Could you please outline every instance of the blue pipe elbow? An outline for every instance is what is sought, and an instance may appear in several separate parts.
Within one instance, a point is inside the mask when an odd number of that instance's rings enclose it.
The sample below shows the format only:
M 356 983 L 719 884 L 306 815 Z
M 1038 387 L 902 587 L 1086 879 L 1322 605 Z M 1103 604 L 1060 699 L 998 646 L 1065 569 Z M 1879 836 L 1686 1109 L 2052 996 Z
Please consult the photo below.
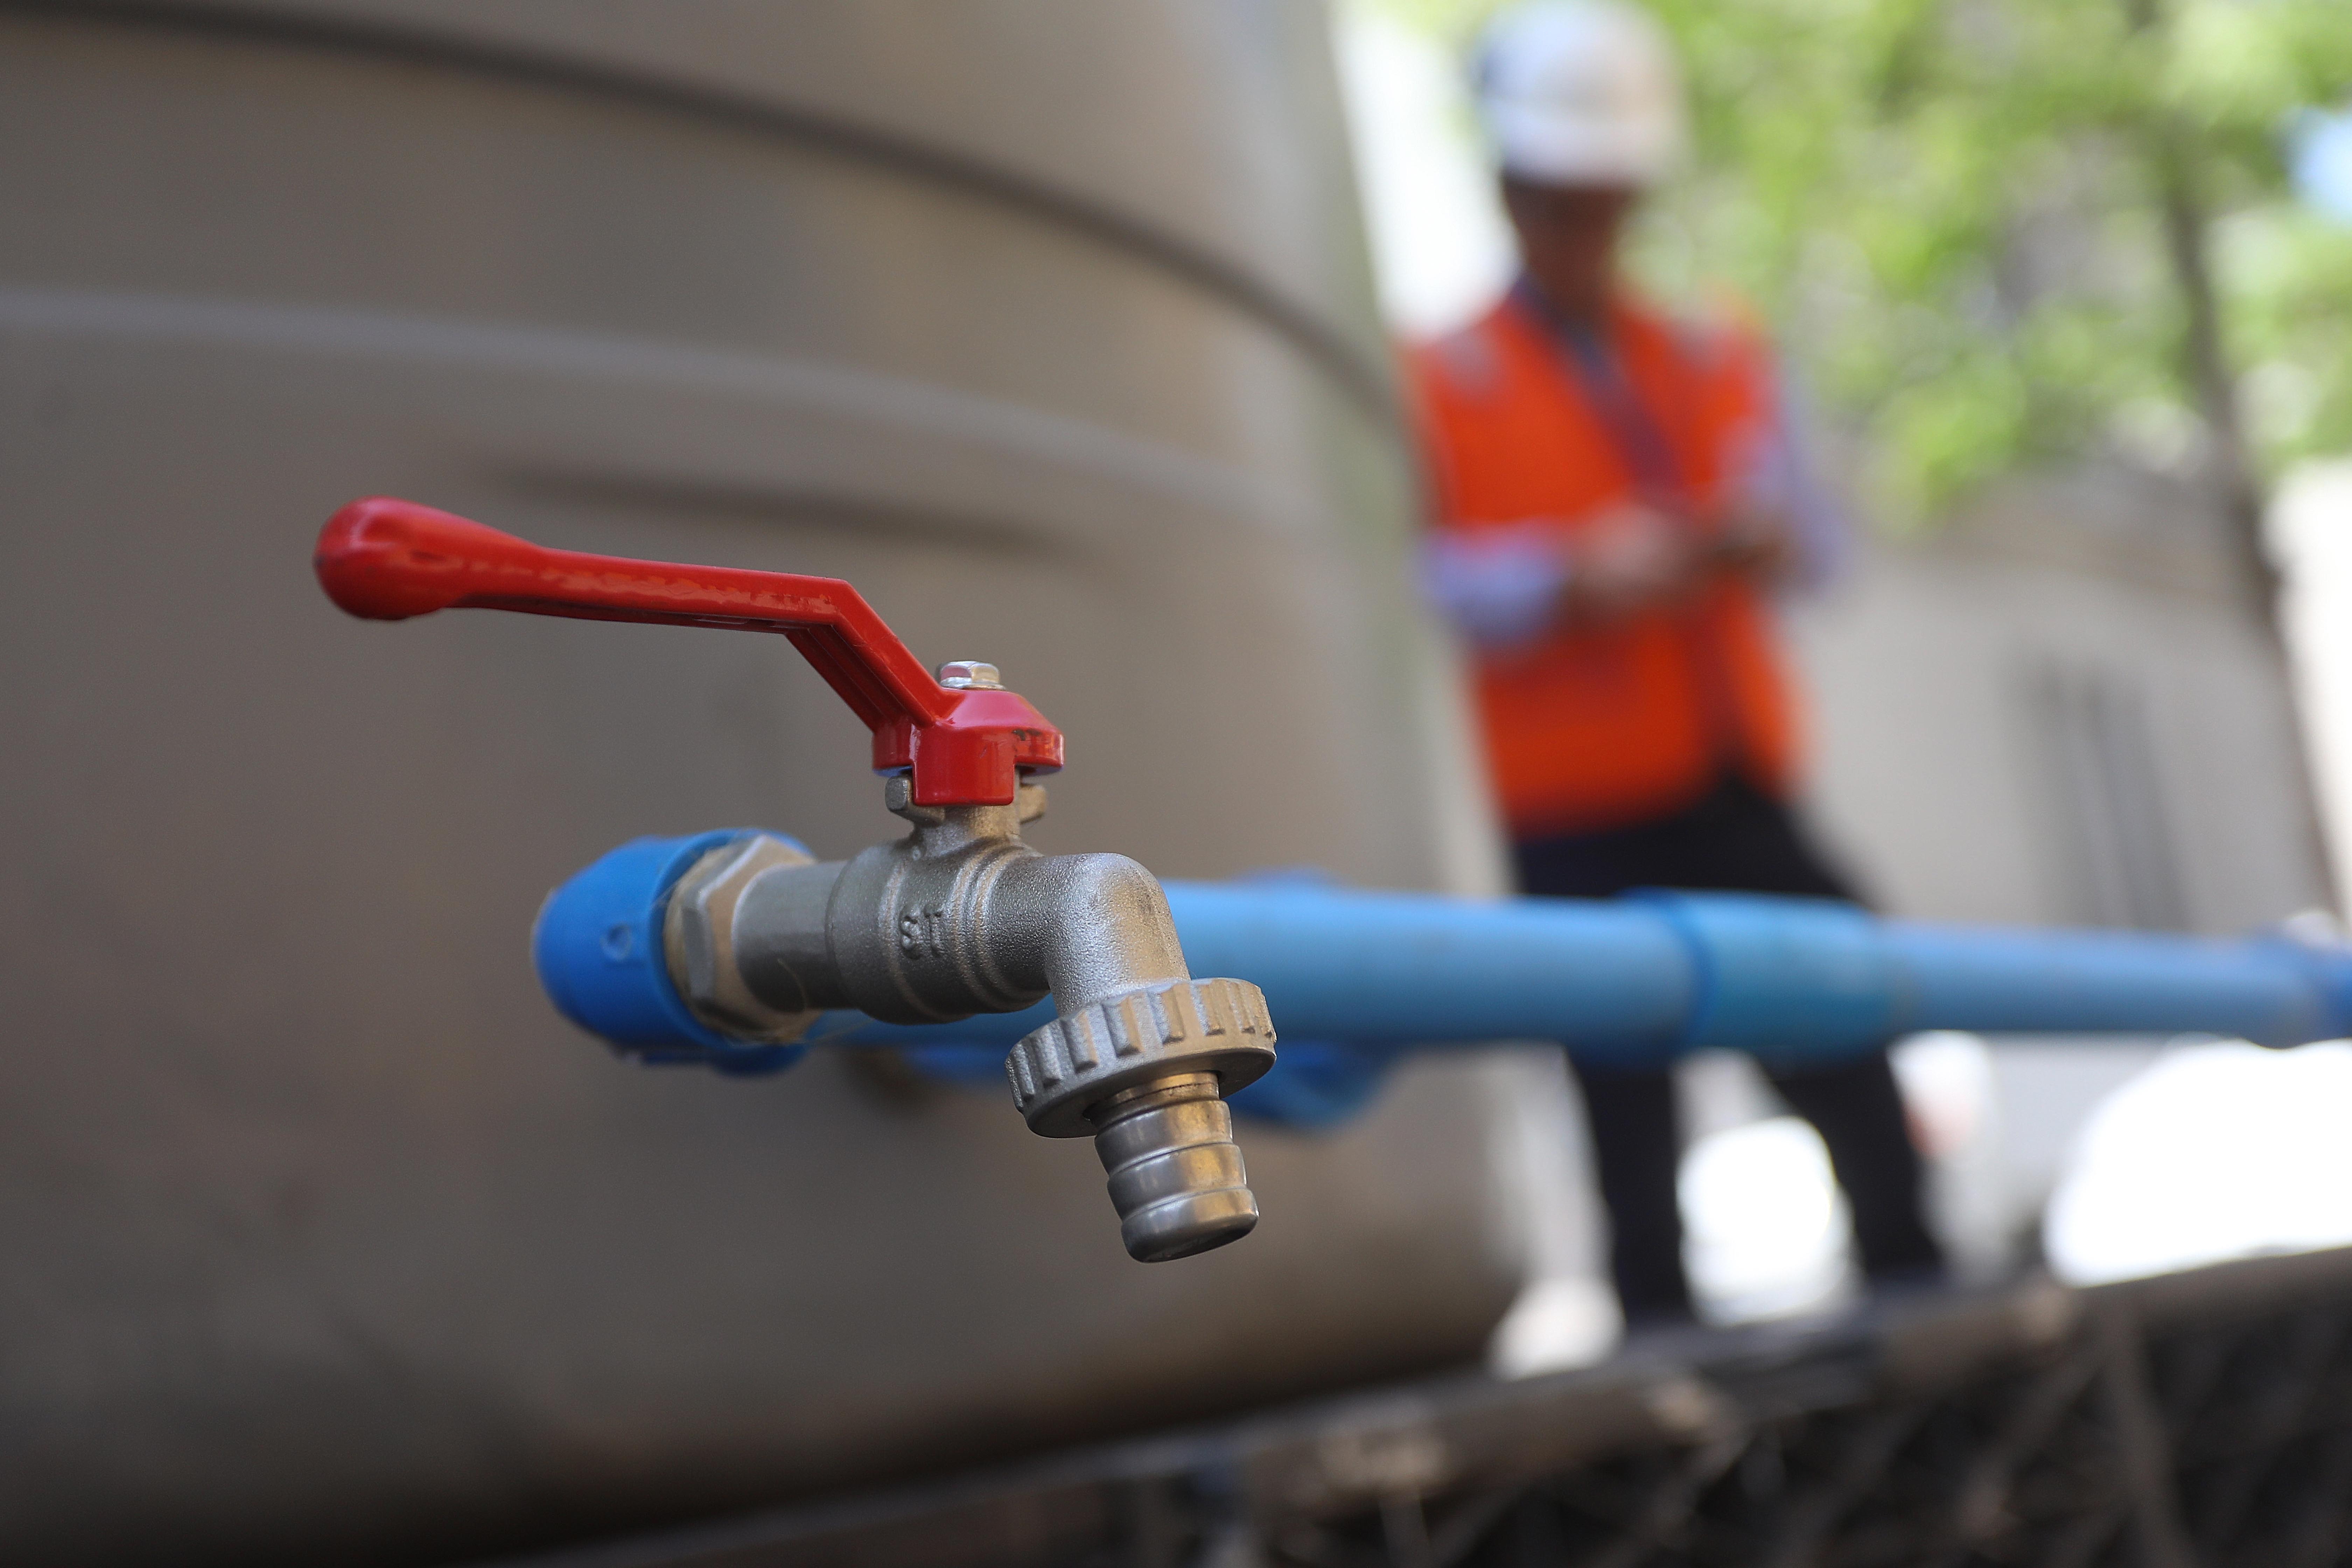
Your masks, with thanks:
M 1232 1094 L 1227 1100 L 1236 1116 L 1299 1131 L 1325 1131 L 1341 1126 L 1370 1107 L 1383 1088 L 1399 1052 L 1328 1042 L 1281 1041 L 1277 1062 L 1264 1077 Z M 908 1044 L 898 1047 L 901 1058 L 920 1075 L 932 1080 L 1001 1094 L 1004 1093 L 1006 1047 L 1000 1044 Z M 958 1026 L 931 1026 L 937 1033 L 952 1033 Z
M 532 932 L 533 961 L 542 986 L 560 1014 L 623 1055 L 650 1065 L 701 1065 L 736 1076 L 771 1073 L 790 1067 L 806 1053 L 803 1046 L 741 1042 L 719 1035 L 694 1018 L 670 980 L 664 951 L 663 927 L 669 894 L 681 876 L 707 852 L 755 830 L 731 828 L 682 837 L 644 837 L 614 849 L 555 889 L 542 907 Z
M 1321 1040 L 1280 1041 L 1277 1062 L 1264 1077 L 1227 1097 L 1235 1115 L 1298 1131 L 1319 1131 L 1338 1129 L 1366 1110 L 1383 1090 L 1400 1052 Z

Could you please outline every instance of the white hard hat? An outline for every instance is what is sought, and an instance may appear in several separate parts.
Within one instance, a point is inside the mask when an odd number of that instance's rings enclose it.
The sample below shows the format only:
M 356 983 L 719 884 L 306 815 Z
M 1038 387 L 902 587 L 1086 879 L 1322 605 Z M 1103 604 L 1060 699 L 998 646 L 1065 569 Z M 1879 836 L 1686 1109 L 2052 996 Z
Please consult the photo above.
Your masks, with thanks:
M 1484 31 L 1475 59 L 1475 89 L 1481 117 L 1505 173 L 1536 183 L 1566 185 L 1652 185 L 1674 172 L 1685 154 L 1687 134 L 1680 74 L 1671 40 L 1653 15 L 1622 0 L 1530 0 L 1497 14 Z

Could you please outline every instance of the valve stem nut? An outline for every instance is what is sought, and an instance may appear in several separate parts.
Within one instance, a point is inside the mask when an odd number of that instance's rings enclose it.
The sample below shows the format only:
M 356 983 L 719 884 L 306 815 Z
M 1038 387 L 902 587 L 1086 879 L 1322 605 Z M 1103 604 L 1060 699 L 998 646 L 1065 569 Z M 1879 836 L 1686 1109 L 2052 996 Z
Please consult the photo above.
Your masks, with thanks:
M 953 660 L 940 664 L 934 676 L 941 686 L 952 689 L 973 689 L 995 691 L 1004 689 L 999 668 L 993 664 L 974 660 Z

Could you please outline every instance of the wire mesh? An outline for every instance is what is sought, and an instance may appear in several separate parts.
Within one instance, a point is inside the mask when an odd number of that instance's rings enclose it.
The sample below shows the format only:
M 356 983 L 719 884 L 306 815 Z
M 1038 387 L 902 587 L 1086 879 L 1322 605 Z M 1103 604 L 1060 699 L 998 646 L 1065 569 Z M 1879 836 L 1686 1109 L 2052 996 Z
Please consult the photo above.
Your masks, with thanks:
M 1470 1376 L 1385 1389 L 1200 1430 L 1089 1449 L 1002 1470 L 593 1552 L 598 1568 L 735 1568 L 856 1563 L 862 1568 L 2352 1568 L 2352 1250 L 2252 1261 L 2075 1293 L 2042 1280 L 1984 1295 L 1923 1295 L 1830 1323 L 1667 1336 L 1638 1343 L 1605 1367 L 1509 1384 Z

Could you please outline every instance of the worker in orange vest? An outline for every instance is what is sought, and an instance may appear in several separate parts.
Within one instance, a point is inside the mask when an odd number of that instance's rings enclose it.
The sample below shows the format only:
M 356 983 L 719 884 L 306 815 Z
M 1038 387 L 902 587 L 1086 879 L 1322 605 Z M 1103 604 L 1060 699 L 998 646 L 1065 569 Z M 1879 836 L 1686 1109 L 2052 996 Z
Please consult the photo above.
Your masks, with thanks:
M 1426 568 L 1431 595 L 1472 644 L 1488 762 L 1527 894 L 1598 897 L 1647 886 L 1850 898 L 1847 886 L 1808 841 L 1788 805 L 1799 750 L 1769 594 L 1822 563 L 1835 525 L 1795 457 L 1768 352 L 1751 331 L 1670 321 L 1629 291 L 1616 268 L 1617 238 L 1639 195 L 1678 161 L 1684 134 L 1679 79 L 1671 47 L 1654 19 L 1620 0 L 1535 0 L 1490 24 L 1477 56 L 1478 107 L 1501 163 L 1504 201 L 1522 249 L 1520 279 L 1482 319 L 1411 355 L 1437 503 Z M 1577 1061 L 1612 1226 L 1612 1272 L 1629 1322 L 1689 1314 L 1676 1189 L 1681 1138 L 1671 1077 Z M 1885 1052 L 1848 1065 L 1767 1072 L 1784 1099 L 1821 1131 L 1850 1202 L 1860 1260 L 1873 1279 L 1934 1275 L 1942 1259 L 1921 1218 L 1922 1170 Z

